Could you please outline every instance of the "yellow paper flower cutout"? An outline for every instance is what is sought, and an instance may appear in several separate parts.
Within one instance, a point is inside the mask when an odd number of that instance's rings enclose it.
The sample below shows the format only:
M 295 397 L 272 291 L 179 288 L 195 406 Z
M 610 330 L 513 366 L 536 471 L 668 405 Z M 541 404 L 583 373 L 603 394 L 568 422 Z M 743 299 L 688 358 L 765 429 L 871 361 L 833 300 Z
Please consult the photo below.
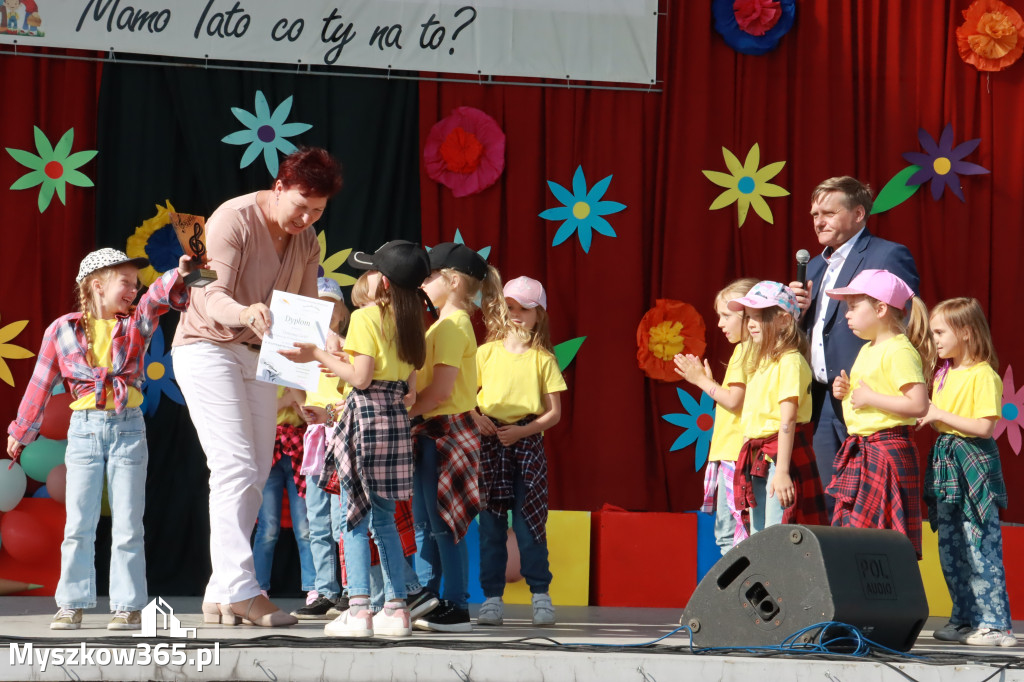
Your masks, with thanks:
M 336 272 L 338 268 L 345 264 L 352 250 L 351 248 L 345 249 L 326 257 L 327 250 L 325 233 L 321 230 L 317 235 L 317 239 L 320 246 L 320 276 L 326 277 L 334 280 L 342 287 L 351 285 L 355 283 L 356 278 L 344 273 Z
M 713 183 L 727 189 L 711 203 L 710 210 L 717 210 L 737 202 L 739 226 L 743 226 L 749 207 L 753 206 L 756 213 L 769 224 L 773 224 L 773 217 L 770 209 L 763 197 L 778 197 L 790 195 L 788 191 L 781 187 L 767 182 L 779 173 L 785 165 L 785 161 L 774 162 L 759 169 L 759 146 L 755 143 L 748 152 L 745 162 L 741 165 L 737 157 L 726 148 L 722 147 L 723 155 L 730 174 L 715 171 L 703 170 L 703 174 Z
M 683 323 L 676 321 L 664 321 L 650 329 L 650 339 L 648 343 L 649 350 L 661 360 L 665 361 L 673 359 L 676 354 L 681 352 L 684 346 L 684 340 L 682 334 Z
M 14 382 L 12 374 L 4 359 L 26 359 L 34 356 L 34 353 L 22 347 L 8 342 L 14 339 L 28 324 L 28 319 L 8 324 L 0 329 L 0 379 L 14 388 Z
M 148 258 L 151 264 L 139 271 L 139 278 L 146 286 L 150 285 L 170 267 L 177 267 L 178 260 L 183 253 L 174 230 L 170 223 L 169 213 L 176 211 L 168 199 L 165 206 L 155 205 L 157 212 L 135 229 L 134 234 L 127 239 L 125 253 L 132 258 Z

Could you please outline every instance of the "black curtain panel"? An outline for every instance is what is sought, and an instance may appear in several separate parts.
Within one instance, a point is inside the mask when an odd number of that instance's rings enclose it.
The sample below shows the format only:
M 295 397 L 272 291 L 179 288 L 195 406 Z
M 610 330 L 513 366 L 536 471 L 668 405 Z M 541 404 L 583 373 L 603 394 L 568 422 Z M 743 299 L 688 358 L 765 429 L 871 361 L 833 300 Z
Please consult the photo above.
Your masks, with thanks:
M 275 116 L 276 124 L 306 123 L 313 127 L 285 139 L 296 145 L 324 146 L 343 163 L 344 187 L 329 203 L 324 216 L 313 229 L 324 231 L 328 256 L 348 248 L 373 249 L 391 238 L 420 240 L 418 111 L 417 84 L 409 81 L 180 67 L 109 64 L 104 68 L 99 98 L 96 197 L 97 244 L 126 250 L 128 240 L 169 201 L 177 211 L 207 216 L 226 199 L 271 186 L 273 179 L 261 152 L 245 169 L 239 166 L 248 145 L 230 145 L 221 138 L 248 128 L 231 111 L 236 107 L 257 116 L 256 93 L 262 91 L 272 116 L 289 96 L 292 105 L 286 117 Z M 201 595 L 209 575 L 208 470 L 186 408 L 163 394 L 155 414 L 146 417 L 150 457 L 147 483 L 145 521 L 149 587 L 151 595 Z M 286 529 L 280 538 L 271 593 L 298 595 L 300 586 L 294 540 Z M 173 247 L 156 234 L 147 241 L 147 251 L 159 270 L 172 267 Z M 106 579 L 109 556 L 109 541 L 97 544 L 97 573 Z M 161 322 L 167 353 L 179 315 L 172 311 Z M 356 275 L 342 266 L 339 271 Z

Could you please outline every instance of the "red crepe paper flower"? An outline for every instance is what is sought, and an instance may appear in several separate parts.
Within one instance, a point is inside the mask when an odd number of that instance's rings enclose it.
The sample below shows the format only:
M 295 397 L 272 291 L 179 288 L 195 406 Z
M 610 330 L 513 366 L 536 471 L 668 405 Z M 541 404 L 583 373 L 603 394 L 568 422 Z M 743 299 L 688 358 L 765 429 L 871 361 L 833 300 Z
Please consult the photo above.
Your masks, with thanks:
M 467 196 L 481 191 L 494 184 L 504 170 L 505 135 L 495 120 L 482 111 L 472 107 L 457 107 L 451 114 L 434 125 L 428 135 L 424 148 L 424 162 L 429 177 L 452 190 L 455 197 Z
M 706 348 L 705 333 L 705 323 L 700 315 L 692 305 L 676 300 L 658 299 L 655 306 L 644 315 L 637 329 L 637 360 L 639 368 L 649 377 L 663 381 L 680 381 L 680 376 L 674 372 L 674 356 L 679 353 L 691 354 L 702 356 Z
M 1000 71 L 1015 63 L 1024 51 L 1024 21 L 1017 11 L 999 0 L 976 0 L 963 14 L 965 21 L 956 31 L 957 45 L 961 58 L 981 71 Z
M 782 15 L 780 3 L 774 0 L 735 0 L 733 7 L 737 23 L 743 31 L 755 36 L 762 36 L 769 30 L 774 27 Z

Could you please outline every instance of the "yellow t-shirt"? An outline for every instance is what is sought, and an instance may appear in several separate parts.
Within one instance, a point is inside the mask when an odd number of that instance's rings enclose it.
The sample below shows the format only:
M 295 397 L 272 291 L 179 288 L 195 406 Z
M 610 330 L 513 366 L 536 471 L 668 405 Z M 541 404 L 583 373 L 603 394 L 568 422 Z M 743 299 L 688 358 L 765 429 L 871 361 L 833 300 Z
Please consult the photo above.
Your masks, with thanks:
M 904 425 L 908 426 L 916 424 L 915 417 L 905 418 L 871 407 L 855 409 L 850 404 L 853 392 L 863 380 L 872 390 L 885 395 L 897 396 L 902 395 L 901 388 L 907 384 L 924 383 L 921 358 L 918 352 L 903 333 L 882 342 L 865 344 L 860 351 L 852 367 L 849 377 L 850 389 L 843 401 L 843 415 L 849 434 L 863 436 L 873 434 L 886 429 Z
M 118 319 L 97 319 L 91 315 L 88 317 L 92 342 L 93 360 L 98 367 L 111 367 L 112 341 L 112 333 Z M 96 409 L 95 393 L 91 392 L 71 402 L 70 409 L 76 410 Z M 132 386 L 129 386 L 127 408 L 138 407 L 142 404 L 144 397 L 141 391 Z M 107 393 L 105 410 L 112 410 L 116 407 L 112 388 L 108 388 Z
M 324 408 L 329 404 L 336 404 L 344 401 L 347 396 L 351 391 L 351 386 L 336 377 L 329 377 L 325 374 L 321 372 L 317 390 L 313 392 L 307 392 L 305 404 L 311 406 Z M 339 392 L 339 385 L 341 389 Z
M 549 353 L 530 348 L 523 353 L 514 353 L 507 350 L 501 340 L 483 344 L 476 351 L 477 381 L 480 386 L 477 401 L 481 412 L 506 424 L 514 423 L 530 415 L 541 415 L 546 411 L 545 395 L 566 390 L 567 386 L 559 370 L 556 358 Z
M 434 322 L 426 332 L 426 358 L 423 368 L 417 372 L 417 391 L 420 392 L 432 383 L 435 365 L 440 364 L 459 368 L 452 393 L 449 398 L 435 409 L 423 415 L 428 418 L 439 415 L 461 414 L 476 407 L 476 391 L 477 387 L 476 366 L 476 355 L 477 347 L 475 334 L 468 312 L 461 310 L 457 310 L 451 314 Z
M 386 322 L 382 322 L 379 306 L 372 306 L 352 311 L 348 333 L 345 341 L 344 350 L 353 355 L 358 354 L 367 355 L 374 358 L 374 367 L 373 380 L 396 381 L 406 381 L 414 368 L 412 365 L 399 359 L 397 353 L 396 331 L 393 317 L 388 315 Z
M 948 371 L 941 389 L 937 383 L 933 387 L 932 402 L 940 409 L 960 416 L 974 419 L 1000 417 L 1002 413 L 1002 398 L 1003 386 L 1000 378 L 987 362 L 980 362 L 973 365 Z M 942 433 L 950 433 L 967 437 L 967 435 L 950 427 L 942 422 L 935 422 L 936 429 Z
M 278 411 L 276 421 L 277 425 L 284 425 L 299 426 L 305 423 L 305 422 L 298 410 L 295 408 L 292 402 L 288 406 Z M 277 391 L 277 398 L 280 399 L 284 394 L 286 390 L 284 386 L 278 386 Z
M 714 428 L 708 456 L 708 461 L 737 461 L 743 442 L 743 431 L 741 421 L 741 411 L 733 412 L 718 404 L 716 406 Z M 727 389 L 734 385 L 747 385 L 748 374 L 744 359 L 750 344 L 745 341 L 736 345 L 729 361 L 722 383 L 723 388 Z
M 743 435 L 750 439 L 767 437 L 779 432 L 781 423 L 780 402 L 794 398 L 798 399 L 797 424 L 802 424 L 810 421 L 812 411 L 811 390 L 812 372 L 806 359 L 797 351 L 792 350 L 783 354 L 778 361 L 762 363 L 748 378 L 741 418 Z

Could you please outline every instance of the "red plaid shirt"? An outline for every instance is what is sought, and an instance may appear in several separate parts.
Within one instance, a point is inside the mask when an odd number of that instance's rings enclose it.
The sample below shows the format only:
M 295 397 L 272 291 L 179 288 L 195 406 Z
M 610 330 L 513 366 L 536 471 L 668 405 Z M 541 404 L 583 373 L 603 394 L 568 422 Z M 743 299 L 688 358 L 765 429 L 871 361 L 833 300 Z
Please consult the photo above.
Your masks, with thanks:
M 306 425 L 297 426 L 289 424 L 278 424 L 272 461 L 272 467 L 283 457 L 289 457 L 293 477 L 299 497 L 305 498 L 306 488 L 306 480 L 305 475 L 301 474 L 301 469 L 304 452 L 304 437 L 306 429 Z
M 412 426 L 412 437 L 426 436 L 435 440 L 439 458 L 437 511 L 441 517 L 453 532 L 457 542 L 463 538 L 471 522 L 483 507 L 479 485 L 479 461 L 481 446 L 480 436 L 475 422 L 468 411 L 457 415 L 438 415 Z
M 95 395 L 97 409 L 106 409 L 107 388 L 113 388 L 116 412 L 121 413 L 127 405 L 129 386 L 140 390 L 144 380 L 143 364 L 145 352 L 160 316 L 171 308 L 184 312 L 189 300 L 189 293 L 175 268 L 157 279 L 141 297 L 135 309 L 129 315 L 119 315 L 112 333 L 111 367 L 93 367 L 88 360 L 88 343 L 82 313 L 72 313 L 58 318 L 46 329 L 33 373 L 19 407 L 16 419 L 9 426 L 8 433 L 22 444 L 31 443 L 37 435 L 42 422 L 43 412 L 53 390 L 62 380 L 66 380 L 75 400 L 91 393 Z

